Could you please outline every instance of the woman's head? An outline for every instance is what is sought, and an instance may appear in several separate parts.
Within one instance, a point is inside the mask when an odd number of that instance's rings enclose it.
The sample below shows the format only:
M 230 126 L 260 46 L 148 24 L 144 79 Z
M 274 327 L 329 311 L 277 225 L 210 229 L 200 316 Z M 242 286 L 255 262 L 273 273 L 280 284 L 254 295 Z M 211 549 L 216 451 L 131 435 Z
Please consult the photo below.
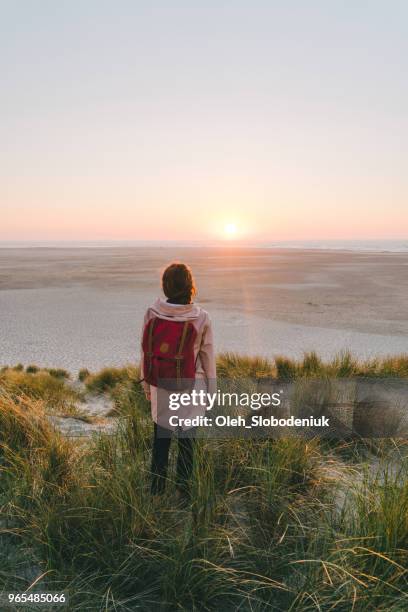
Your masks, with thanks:
M 196 292 L 196 290 L 193 276 L 189 267 L 183 263 L 175 262 L 167 266 L 162 275 L 162 285 L 163 291 L 169 302 L 181 304 L 190 304 Z

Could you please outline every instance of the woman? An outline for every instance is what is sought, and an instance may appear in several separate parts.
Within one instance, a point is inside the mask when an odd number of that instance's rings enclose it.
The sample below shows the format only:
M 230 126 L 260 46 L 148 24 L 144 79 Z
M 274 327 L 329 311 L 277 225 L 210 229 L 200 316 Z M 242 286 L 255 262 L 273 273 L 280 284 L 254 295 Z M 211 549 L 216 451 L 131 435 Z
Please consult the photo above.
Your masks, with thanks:
M 171 439 L 177 431 L 178 452 L 176 485 L 180 493 L 188 495 L 189 483 L 193 466 L 194 444 L 194 428 L 171 426 L 168 417 L 175 414 L 169 412 L 169 396 L 176 389 L 182 390 L 184 382 L 188 389 L 211 390 L 215 388 L 216 370 L 212 328 L 208 313 L 192 301 L 197 291 L 190 268 L 186 264 L 176 262 L 169 265 L 165 270 L 162 277 L 162 288 L 166 299 L 158 298 L 147 311 L 144 318 L 141 367 L 146 397 L 151 403 L 151 412 L 154 423 L 154 432 L 152 458 L 152 494 L 164 493 Z M 205 406 L 188 406 L 181 409 L 183 419 L 204 414 Z

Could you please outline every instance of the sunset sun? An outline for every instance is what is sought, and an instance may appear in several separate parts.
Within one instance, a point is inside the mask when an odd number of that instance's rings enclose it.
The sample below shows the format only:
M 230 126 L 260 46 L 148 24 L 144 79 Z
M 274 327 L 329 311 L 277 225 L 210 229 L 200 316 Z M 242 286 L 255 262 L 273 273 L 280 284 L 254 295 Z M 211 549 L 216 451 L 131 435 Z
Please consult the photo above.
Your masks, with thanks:
M 233 223 L 227 223 L 224 228 L 224 232 L 227 237 L 233 237 L 236 235 L 237 231 L 237 226 Z

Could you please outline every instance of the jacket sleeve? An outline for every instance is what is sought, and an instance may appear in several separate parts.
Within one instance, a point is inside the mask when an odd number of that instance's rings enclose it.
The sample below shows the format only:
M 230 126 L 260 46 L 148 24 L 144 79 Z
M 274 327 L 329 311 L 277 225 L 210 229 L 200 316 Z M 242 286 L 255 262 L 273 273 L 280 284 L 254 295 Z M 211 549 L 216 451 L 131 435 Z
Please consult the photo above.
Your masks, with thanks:
M 204 329 L 199 353 L 201 362 L 207 379 L 209 384 L 209 392 L 216 392 L 216 363 L 212 324 L 209 316 L 207 316 L 207 320 Z
M 143 340 L 143 336 L 145 327 L 149 320 L 149 312 L 148 310 L 145 314 L 143 324 L 140 342 L 140 378 L 143 379 L 144 377 L 144 361 Z M 150 392 L 150 385 L 144 381 L 142 383 L 143 388 L 145 392 L 146 393 Z

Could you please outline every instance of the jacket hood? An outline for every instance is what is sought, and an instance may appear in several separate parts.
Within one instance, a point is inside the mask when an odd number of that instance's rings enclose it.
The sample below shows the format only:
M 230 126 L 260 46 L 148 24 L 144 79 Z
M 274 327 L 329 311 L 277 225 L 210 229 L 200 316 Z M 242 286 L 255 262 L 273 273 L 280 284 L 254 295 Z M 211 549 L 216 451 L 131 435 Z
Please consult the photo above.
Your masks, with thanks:
M 201 307 L 196 304 L 172 304 L 167 302 L 162 298 L 157 298 L 150 308 L 153 314 L 158 317 L 163 319 L 181 321 L 195 320 L 199 317 L 202 311 Z

